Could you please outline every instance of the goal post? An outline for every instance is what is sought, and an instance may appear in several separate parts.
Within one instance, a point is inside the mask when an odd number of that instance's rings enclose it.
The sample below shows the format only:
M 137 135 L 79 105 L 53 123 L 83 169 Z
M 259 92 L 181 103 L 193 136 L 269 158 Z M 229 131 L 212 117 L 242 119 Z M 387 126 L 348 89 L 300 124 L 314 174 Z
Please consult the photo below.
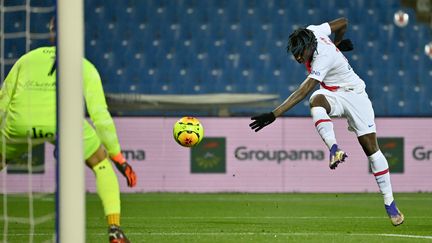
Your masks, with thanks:
M 83 153 L 83 122 L 84 112 L 82 76 L 83 56 L 84 51 L 83 20 L 84 16 L 83 11 L 83 0 L 57 0 L 57 60 L 58 66 L 57 73 L 58 87 L 57 98 L 58 104 L 57 108 L 58 144 L 59 159 L 57 176 L 58 180 L 57 205 L 57 242 L 65 243 L 69 243 L 85 242 L 85 187 Z

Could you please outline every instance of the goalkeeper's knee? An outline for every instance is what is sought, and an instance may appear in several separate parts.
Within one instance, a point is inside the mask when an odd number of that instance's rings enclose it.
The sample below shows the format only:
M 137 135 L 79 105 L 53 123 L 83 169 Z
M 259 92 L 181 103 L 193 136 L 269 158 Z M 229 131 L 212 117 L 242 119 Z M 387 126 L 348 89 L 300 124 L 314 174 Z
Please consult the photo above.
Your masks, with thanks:
M 101 145 L 87 160 L 86 158 L 86 164 L 91 168 L 95 167 L 97 165 L 103 161 L 104 159 L 108 158 L 107 154 L 105 150 Z

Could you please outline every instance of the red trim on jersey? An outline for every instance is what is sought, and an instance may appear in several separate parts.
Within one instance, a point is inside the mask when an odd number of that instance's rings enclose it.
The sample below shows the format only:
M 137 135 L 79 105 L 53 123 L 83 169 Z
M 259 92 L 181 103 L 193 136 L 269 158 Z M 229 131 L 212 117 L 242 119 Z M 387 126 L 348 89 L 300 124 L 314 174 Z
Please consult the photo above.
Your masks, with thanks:
M 373 174 L 375 175 L 373 176 L 378 176 L 383 175 L 389 172 L 389 171 L 388 167 L 387 169 Z
M 306 61 L 305 64 L 306 70 L 309 72 L 307 73 L 311 73 L 311 61 Z
M 325 84 L 324 82 L 320 82 L 320 84 L 323 88 L 333 92 L 339 89 L 341 87 L 339 86 L 329 86 L 325 85 Z
M 340 88 L 340 86 L 329 86 L 325 85 L 325 83 L 324 82 L 320 82 L 320 83 L 323 88 L 333 92 Z M 311 73 L 312 69 L 311 68 L 311 61 L 306 61 L 305 64 L 306 70 L 309 72 L 307 73 Z
M 318 126 L 320 123 L 325 122 L 331 122 L 331 119 L 321 119 L 317 121 L 316 120 L 315 126 Z

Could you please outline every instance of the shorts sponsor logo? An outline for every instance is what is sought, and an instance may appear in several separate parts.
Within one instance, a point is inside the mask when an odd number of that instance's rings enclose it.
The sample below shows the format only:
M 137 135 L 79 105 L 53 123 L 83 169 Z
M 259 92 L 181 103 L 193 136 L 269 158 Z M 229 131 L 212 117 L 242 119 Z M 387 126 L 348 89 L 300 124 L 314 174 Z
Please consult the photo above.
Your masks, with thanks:
M 404 138 L 402 137 L 382 137 L 377 139 L 381 150 L 387 160 L 389 165 L 389 169 L 390 173 L 404 173 Z M 372 173 L 370 168 L 369 170 L 371 174 Z
M 204 137 L 200 144 L 197 145 L 191 149 L 191 173 L 226 173 L 226 139 L 223 137 Z
M 238 160 L 243 161 L 249 161 L 253 160 L 258 161 L 274 161 L 279 164 L 287 160 L 295 161 L 304 160 L 313 160 L 320 161 L 324 160 L 324 151 L 320 150 L 286 150 L 269 150 L 253 149 L 249 149 L 245 146 L 240 146 L 235 149 L 235 156 Z
M 54 133 L 52 132 L 46 132 L 41 129 L 40 129 L 33 127 L 32 128 L 32 137 L 35 138 L 54 138 Z

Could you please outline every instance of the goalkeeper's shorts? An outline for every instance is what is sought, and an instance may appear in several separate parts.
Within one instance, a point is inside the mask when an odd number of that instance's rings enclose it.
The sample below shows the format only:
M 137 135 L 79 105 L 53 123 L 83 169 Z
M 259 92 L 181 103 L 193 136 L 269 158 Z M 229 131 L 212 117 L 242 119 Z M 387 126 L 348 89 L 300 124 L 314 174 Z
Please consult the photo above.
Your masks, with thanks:
M 53 126 L 35 126 L 30 129 L 27 128 L 23 129 L 19 127 L 8 126 L 1 131 L 0 146 L 0 155 L 6 154 L 6 161 L 20 157 L 24 154 L 28 153 L 30 143 L 32 147 L 38 145 L 39 145 L 45 142 L 55 143 L 55 125 Z M 95 153 L 100 146 L 101 142 L 94 128 L 84 119 L 83 129 L 84 133 L 83 135 L 84 143 L 84 160 L 88 159 L 91 155 Z

